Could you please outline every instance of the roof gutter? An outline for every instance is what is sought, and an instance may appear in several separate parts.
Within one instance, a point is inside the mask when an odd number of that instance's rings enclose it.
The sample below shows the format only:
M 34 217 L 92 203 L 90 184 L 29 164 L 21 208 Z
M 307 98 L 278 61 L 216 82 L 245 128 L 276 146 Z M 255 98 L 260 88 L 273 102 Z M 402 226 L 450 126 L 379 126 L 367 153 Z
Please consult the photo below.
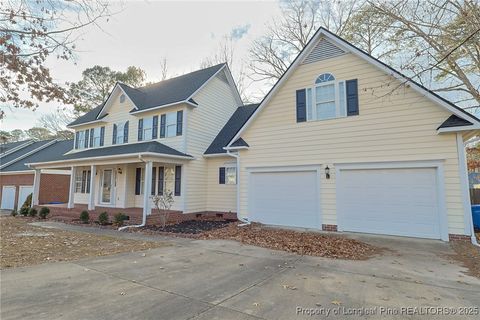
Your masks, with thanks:
M 181 104 L 186 104 L 196 108 L 198 105 L 191 102 L 187 100 L 183 100 L 179 101 L 171 103 L 153 107 L 145 109 L 129 112 L 129 114 L 134 115 L 152 111 L 164 108 Z

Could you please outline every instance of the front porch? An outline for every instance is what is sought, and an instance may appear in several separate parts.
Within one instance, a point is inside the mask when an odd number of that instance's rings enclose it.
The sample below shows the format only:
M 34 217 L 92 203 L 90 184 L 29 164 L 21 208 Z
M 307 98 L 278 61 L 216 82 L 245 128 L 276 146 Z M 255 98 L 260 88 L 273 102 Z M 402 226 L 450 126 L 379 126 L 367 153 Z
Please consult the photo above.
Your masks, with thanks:
M 97 206 L 94 210 L 88 210 L 88 206 L 85 204 L 79 204 L 72 208 L 68 208 L 66 204 L 51 204 L 47 205 L 41 205 L 40 207 L 47 206 L 50 210 L 49 218 L 53 220 L 64 222 L 71 222 L 79 219 L 80 213 L 85 210 L 88 211 L 91 221 L 97 221 L 99 213 L 106 212 L 109 216 L 110 221 L 112 221 L 115 214 L 122 213 L 129 216 L 129 220 L 124 222 L 128 225 L 140 224 L 142 221 L 143 213 L 143 209 L 134 207 L 126 208 L 118 208 Z M 236 213 L 212 212 L 201 212 L 184 214 L 180 211 L 172 210 L 170 213 L 168 223 L 173 223 L 190 220 L 237 220 Z M 161 220 L 161 216 L 157 210 L 153 210 L 151 214 L 147 216 L 146 225 L 159 225 Z

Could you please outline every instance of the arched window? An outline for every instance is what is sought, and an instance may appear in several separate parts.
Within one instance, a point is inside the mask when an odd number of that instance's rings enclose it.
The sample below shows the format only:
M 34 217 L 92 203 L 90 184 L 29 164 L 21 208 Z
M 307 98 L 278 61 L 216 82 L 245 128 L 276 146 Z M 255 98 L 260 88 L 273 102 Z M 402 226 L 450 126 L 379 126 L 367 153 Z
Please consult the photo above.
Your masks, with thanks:
M 323 73 L 316 78 L 314 88 L 307 88 L 306 93 L 307 116 L 307 120 L 323 120 L 337 118 L 346 116 L 346 106 L 345 85 L 345 81 L 337 80 L 333 74 L 329 73 Z
M 333 81 L 335 80 L 335 77 L 330 73 L 324 73 L 317 77 L 315 84 L 318 84 L 326 82 Z

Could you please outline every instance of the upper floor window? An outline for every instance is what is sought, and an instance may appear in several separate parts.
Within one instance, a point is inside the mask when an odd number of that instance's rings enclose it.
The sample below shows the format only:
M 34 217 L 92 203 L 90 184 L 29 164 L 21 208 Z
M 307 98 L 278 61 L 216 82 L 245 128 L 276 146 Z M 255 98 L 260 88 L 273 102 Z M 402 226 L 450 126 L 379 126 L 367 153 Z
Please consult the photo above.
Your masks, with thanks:
M 119 144 L 126 143 L 128 142 L 129 126 L 129 121 L 125 121 L 127 122 L 123 122 L 115 124 L 113 126 L 112 144 Z
M 85 144 L 86 140 L 85 133 L 86 135 L 86 131 L 83 131 L 83 130 L 76 133 L 77 137 L 76 145 L 77 149 L 81 149 L 86 148 Z
M 104 145 L 104 139 L 105 127 L 101 127 L 88 129 L 76 132 L 75 137 L 75 149 L 80 149 L 96 147 Z
M 97 147 L 101 146 L 101 128 L 94 128 L 93 131 L 93 139 L 92 137 L 93 143 L 93 147 Z M 92 145 L 91 146 L 92 148 Z
M 330 73 L 325 73 L 320 75 L 319 75 L 315 81 L 314 87 L 306 89 L 307 120 L 322 120 L 343 117 L 347 116 L 346 103 L 345 81 L 341 80 L 336 80 L 334 76 Z
M 168 137 L 181 136 L 183 129 L 183 112 L 184 111 L 180 110 L 176 112 L 172 112 L 161 115 L 160 134 L 160 138 Z

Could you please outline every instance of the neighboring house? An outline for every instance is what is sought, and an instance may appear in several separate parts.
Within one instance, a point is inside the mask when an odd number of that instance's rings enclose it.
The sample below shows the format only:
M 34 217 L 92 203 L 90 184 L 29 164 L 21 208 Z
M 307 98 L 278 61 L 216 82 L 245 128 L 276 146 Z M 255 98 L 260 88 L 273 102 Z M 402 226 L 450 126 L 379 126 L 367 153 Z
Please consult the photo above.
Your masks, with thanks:
M 57 159 L 73 148 L 73 140 L 67 141 L 48 140 L 40 141 L 29 140 L 20 142 L 7 143 L 0 145 L 0 209 L 10 209 L 10 210 L 21 207 L 29 194 L 33 193 L 34 177 L 34 170 L 25 165 L 25 163 Z M 66 202 L 68 198 L 68 188 L 70 180 L 70 171 L 47 170 L 43 172 L 39 183 L 38 198 L 43 203 L 53 203 Z
M 133 88 L 118 82 L 104 103 L 71 123 L 69 127 L 75 130 L 74 149 L 54 161 L 32 161 L 28 164 L 40 175 L 40 170 L 51 169 L 69 169 L 72 175 L 68 204 L 69 208 L 86 206 L 90 210 L 105 210 L 111 212 L 112 208 L 140 208 L 145 216 L 150 215 L 153 207 L 151 196 L 170 191 L 175 195 L 172 210 L 184 213 L 221 213 L 236 212 L 236 159 L 226 154 L 225 150 L 215 150 L 215 158 L 203 156 L 216 137 L 232 116 L 252 107 L 244 107 L 227 65 L 221 64 L 139 88 Z M 225 170 L 225 181 L 218 185 L 220 170 Z M 232 137 L 243 123 L 240 123 L 228 138 Z
M 438 239 L 467 238 L 472 234 L 467 172 L 464 141 L 480 133 L 480 123 L 478 119 L 416 83 L 325 29 L 319 30 L 260 104 L 255 112 L 229 143 L 228 151 L 239 151 L 239 218 L 268 224 L 328 230 L 348 231 Z M 239 138 L 243 144 L 238 146 Z

